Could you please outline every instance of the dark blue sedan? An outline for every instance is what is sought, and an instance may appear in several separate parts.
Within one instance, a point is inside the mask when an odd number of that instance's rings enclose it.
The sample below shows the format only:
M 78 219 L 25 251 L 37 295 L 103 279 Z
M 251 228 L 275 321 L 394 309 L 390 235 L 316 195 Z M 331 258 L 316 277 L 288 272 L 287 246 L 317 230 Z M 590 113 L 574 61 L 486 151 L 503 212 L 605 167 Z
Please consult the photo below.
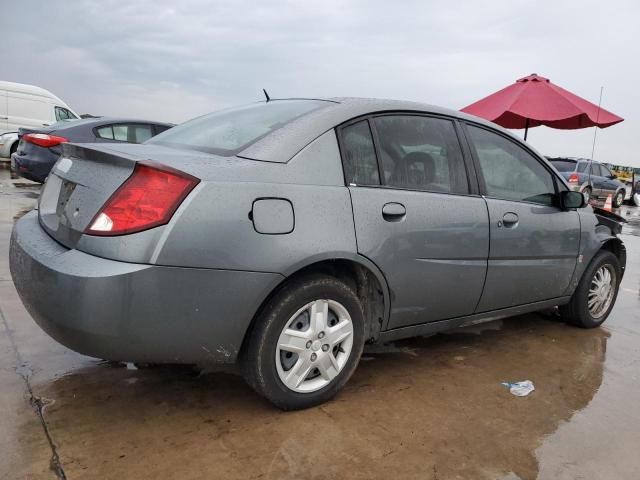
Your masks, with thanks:
M 38 182 L 43 183 L 54 164 L 62 153 L 62 144 L 70 142 L 77 143 L 141 143 L 172 127 L 171 124 L 138 120 L 126 118 L 100 117 L 71 121 L 59 122 L 42 129 L 34 129 L 20 128 L 19 133 L 20 141 L 16 152 L 12 157 L 12 165 L 16 173 L 25 178 Z

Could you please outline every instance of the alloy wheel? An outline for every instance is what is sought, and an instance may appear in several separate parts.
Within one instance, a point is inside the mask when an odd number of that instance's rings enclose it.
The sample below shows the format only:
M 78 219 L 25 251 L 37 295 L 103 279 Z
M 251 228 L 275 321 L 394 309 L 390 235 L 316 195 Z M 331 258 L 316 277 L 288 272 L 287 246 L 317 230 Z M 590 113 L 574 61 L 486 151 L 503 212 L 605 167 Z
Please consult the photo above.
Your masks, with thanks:
M 616 286 L 616 276 L 613 266 L 609 264 L 603 264 L 596 272 L 592 280 L 587 298 L 589 311 L 594 320 L 602 317 L 608 310 L 615 294 Z

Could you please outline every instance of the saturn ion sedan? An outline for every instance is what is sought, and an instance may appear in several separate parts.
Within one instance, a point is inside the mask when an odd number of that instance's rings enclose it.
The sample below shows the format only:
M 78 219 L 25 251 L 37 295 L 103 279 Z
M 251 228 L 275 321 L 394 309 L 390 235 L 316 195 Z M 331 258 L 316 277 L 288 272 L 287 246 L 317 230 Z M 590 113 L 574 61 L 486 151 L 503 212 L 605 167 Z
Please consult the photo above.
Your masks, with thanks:
M 626 261 L 625 248 L 618 236 L 621 226 L 615 215 L 596 212 L 538 152 L 496 125 L 455 111 L 403 101 L 340 98 L 273 100 L 202 116 L 167 131 L 142 144 L 63 144 L 63 152 L 45 183 L 37 209 L 16 222 L 11 241 L 10 262 L 13 279 L 26 308 L 49 335 L 73 350 L 99 358 L 143 363 L 237 364 L 254 390 L 284 410 L 314 406 L 333 397 L 354 373 L 365 343 L 386 342 L 557 306 L 566 322 L 585 328 L 598 327 L 607 318 L 615 302 Z

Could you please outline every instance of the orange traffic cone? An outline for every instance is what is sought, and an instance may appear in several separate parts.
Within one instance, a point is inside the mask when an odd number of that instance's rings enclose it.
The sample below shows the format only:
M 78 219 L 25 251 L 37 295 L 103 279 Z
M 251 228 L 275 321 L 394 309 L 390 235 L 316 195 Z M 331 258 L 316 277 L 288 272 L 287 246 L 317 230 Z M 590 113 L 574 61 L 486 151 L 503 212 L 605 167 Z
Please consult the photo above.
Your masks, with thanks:
M 604 204 L 603 209 L 607 211 L 612 212 L 613 204 L 612 206 L 612 201 L 613 195 L 611 194 L 609 194 Z

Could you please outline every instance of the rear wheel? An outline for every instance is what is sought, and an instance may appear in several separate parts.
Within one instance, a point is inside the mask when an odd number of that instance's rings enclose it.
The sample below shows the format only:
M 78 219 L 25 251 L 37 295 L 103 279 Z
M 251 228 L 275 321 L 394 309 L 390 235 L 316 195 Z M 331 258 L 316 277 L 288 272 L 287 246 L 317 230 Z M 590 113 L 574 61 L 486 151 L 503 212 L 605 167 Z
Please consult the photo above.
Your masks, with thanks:
M 585 271 L 569 303 L 560 307 L 560 313 L 564 320 L 571 324 L 584 328 L 594 328 L 600 326 L 607 318 L 614 305 L 618 292 L 621 275 L 621 268 L 617 257 L 611 252 L 603 250 L 596 255 Z
M 620 190 L 615 196 L 613 202 L 613 206 L 614 208 L 618 208 L 623 204 L 625 197 L 625 192 L 624 190 Z
M 586 187 L 583 191 L 583 194 L 585 194 L 587 202 L 588 204 L 591 200 L 592 194 L 592 191 L 590 187 Z
M 322 275 L 314 275 L 289 283 L 273 297 L 259 315 L 248 339 L 243 356 L 243 374 L 248 383 L 260 394 L 282 409 L 289 410 L 307 408 L 327 401 L 341 389 L 356 369 L 364 344 L 364 317 L 362 307 L 356 294 L 349 285 L 333 277 Z

